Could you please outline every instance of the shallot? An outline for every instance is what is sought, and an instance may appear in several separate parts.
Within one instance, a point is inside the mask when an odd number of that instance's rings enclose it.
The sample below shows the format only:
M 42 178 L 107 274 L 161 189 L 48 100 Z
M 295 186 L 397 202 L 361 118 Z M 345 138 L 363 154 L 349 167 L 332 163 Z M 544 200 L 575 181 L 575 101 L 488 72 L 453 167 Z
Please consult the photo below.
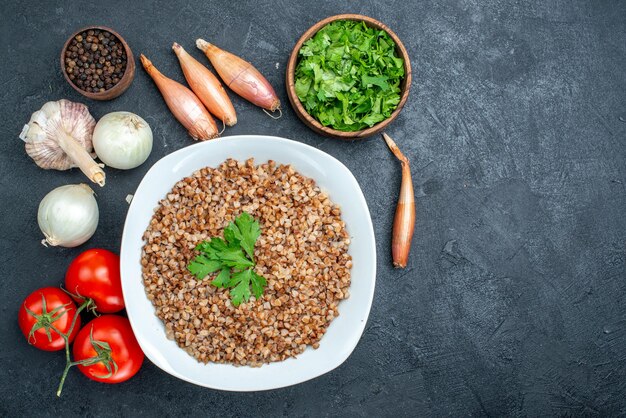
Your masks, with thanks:
M 178 121 L 187 129 L 189 134 L 196 140 L 206 140 L 216 138 L 219 134 L 217 126 L 213 119 L 200 100 L 193 92 L 181 84 L 165 76 L 153 66 L 152 62 L 141 53 L 140 59 L 144 68 L 154 81 L 163 96 L 168 107 Z
M 192 91 L 196 94 L 212 115 L 216 116 L 220 120 L 226 125 L 231 126 L 237 124 L 237 118 L 235 110 L 225 90 L 215 75 L 207 68 L 190 55 L 179 44 L 174 43 L 172 48 L 178 58 L 185 77 Z
M 394 266 L 398 268 L 405 268 L 407 264 L 412 239 L 414 231 L 415 219 L 415 209 L 414 194 L 409 162 L 408 158 L 401 152 L 394 141 L 385 133 L 383 133 L 384 140 L 397 159 L 400 161 L 402 170 L 402 179 L 399 197 L 395 214 L 392 232 L 392 256 Z
M 252 64 L 233 54 L 223 50 L 212 44 L 202 39 L 198 39 L 195 44 L 200 50 L 204 52 L 217 72 L 228 87 L 241 97 L 262 108 L 273 112 L 277 110 L 280 112 L 280 101 L 271 85 L 267 80 Z

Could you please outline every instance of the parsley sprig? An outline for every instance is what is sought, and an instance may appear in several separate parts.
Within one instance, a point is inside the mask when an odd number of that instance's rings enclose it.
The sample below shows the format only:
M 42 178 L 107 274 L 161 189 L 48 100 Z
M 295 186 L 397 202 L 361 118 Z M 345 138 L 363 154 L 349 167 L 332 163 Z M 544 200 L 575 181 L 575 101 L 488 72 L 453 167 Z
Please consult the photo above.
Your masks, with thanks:
M 265 278 L 254 272 L 255 261 L 254 256 L 254 246 L 260 234 L 260 225 L 250 214 L 244 212 L 224 229 L 224 238 L 214 237 L 207 241 L 203 241 L 196 246 L 196 250 L 201 253 L 188 264 L 188 269 L 197 279 L 201 280 L 213 273 L 219 272 L 210 283 L 219 288 L 230 288 L 231 303 L 235 306 L 239 306 L 243 301 L 247 302 L 253 293 L 257 299 L 261 296 L 267 283 Z

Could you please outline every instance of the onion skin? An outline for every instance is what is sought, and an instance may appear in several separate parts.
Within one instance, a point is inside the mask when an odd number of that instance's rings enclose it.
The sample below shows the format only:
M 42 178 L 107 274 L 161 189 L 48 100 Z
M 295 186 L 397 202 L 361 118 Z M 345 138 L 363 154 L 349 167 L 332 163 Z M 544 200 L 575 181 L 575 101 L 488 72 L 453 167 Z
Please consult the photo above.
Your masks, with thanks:
M 404 156 L 395 143 L 386 133 L 382 134 L 388 146 L 401 164 L 402 174 L 402 179 L 399 197 L 394 218 L 392 233 L 392 255 L 394 267 L 399 268 L 405 268 L 407 265 L 415 223 L 415 208 L 414 193 L 409 162 L 408 158 Z
M 92 237 L 97 228 L 99 217 L 99 209 L 92 189 L 85 184 L 60 186 L 48 193 L 40 202 L 37 215 L 38 225 L 45 237 L 42 243 L 43 245 L 60 246 L 69 248 L 78 246 L 84 243 Z
M 197 47 L 204 52 L 217 72 L 228 87 L 241 97 L 262 108 L 274 112 L 280 108 L 280 101 L 273 88 L 264 76 L 254 67 L 248 62 L 201 39 L 196 40 Z
M 178 58 L 186 80 L 191 89 L 198 97 L 206 107 L 211 114 L 228 126 L 234 126 L 237 122 L 237 118 L 235 110 L 225 90 L 215 75 L 207 68 L 190 55 L 178 44 L 174 42 L 172 49 Z
M 149 125 L 143 118 L 133 113 L 124 111 L 110 112 L 99 119 L 94 130 L 92 140 L 93 146 L 99 159 L 109 167 L 125 170 L 135 168 L 144 163 L 149 156 L 153 146 L 153 134 Z
M 141 54 L 140 58 L 143 66 L 146 71 L 154 81 L 161 93 L 168 107 L 177 120 L 187 129 L 189 134 L 196 140 L 207 140 L 215 138 L 219 135 L 217 125 L 198 97 L 190 90 L 181 84 L 165 76 L 154 67 L 151 61 Z

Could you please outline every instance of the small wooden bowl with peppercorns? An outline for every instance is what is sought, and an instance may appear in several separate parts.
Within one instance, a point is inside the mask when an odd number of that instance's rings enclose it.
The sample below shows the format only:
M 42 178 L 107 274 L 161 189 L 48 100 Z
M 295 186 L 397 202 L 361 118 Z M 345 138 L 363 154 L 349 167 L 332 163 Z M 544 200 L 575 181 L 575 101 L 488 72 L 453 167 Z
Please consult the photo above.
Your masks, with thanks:
M 72 87 L 85 97 L 95 100 L 110 100 L 117 97 L 126 91 L 134 78 L 135 70 L 134 58 L 131 49 L 122 37 L 112 29 L 102 26 L 89 26 L 74 33 L 66 42 L 62 50 L 60 59 L 61 69 L 65 78 Z

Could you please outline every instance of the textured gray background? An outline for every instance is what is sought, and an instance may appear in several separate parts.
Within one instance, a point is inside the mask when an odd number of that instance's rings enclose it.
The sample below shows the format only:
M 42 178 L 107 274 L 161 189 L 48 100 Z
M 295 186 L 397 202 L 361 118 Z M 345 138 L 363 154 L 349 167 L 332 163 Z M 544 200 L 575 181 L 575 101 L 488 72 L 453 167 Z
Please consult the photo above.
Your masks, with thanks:
M 186 414 L 231 416 L 500 415 L 626 415 L 626 264 L 626 2 L 622 1 L 361 1 L 287 1 L 213 2 L 173 1 L 42 2 L 37 6 L 2 1 L 0 33 L 0 99 L 3 115 L 0 124 L 1 231 L 0 415 L 169 416 Z M 321 18 L 343 12 L 363 13 L 386 22 L 403 40 L 412 58 L 414 82 L 406 108 L 388 131 L 411 159 L 417 195 L 417 223 L 410 264 L 405 271 L 392 270 L 389 249 L 390 229 L 399 183 L 399 167 L 379 137 L 352 144 L 319 137 L 301 124 L 287 105 L 282 120 L 275 121 L 239 98 L 233 98 L 240 122 L 225 134 L 267 134 L 292 138 L 327 151 L 349 167 L 363 188 L 375 226 L 379 267 L 375 299 L 365 333 L 351 357 L 335 371 L 299 386 L 262 393 L 227 393 L 200 388 L 171 377 L 147 362 L 134 380 L 115 386 L 97 384 L 72 371 L 61 400 L 53 396 L 64 357 L 28 347 L 15 322 L 19 302 L 36 287 L 60 283 L 70 258 L 93 245 L 118 251 L 127 205 L 123 197 L 133 192 L 149 166 L 161 157 L 192 142 L 167 109 L 155 86 L 141 68 L 127 93 L 113 102 L 97 103 L 82 98 L 64 82 L 58 66 L 59 49 L 71 31 L 91 23 L 110 25 L 124 36 L 137 55 L 144 51 L 163 72 L 182 81 L 181 71 L 170 47 L 175 40 L 204 62 L 193 41 L 201 36 L 252 61 L 269 78 L 285 104 L 284 69 L 289 53 L 300 34 Z M 45 102 L 62 98 L 86 102 L 96 118 L 116 109 L 137 112 L 151 123 L 155 136 L 155 148 L 146 165 L 131 171 L 107 170 L 107 186 L 97 192 L 102 218 L 94 238 L 80 249 L 42 248 L 35 216 L 39 200 L 55 186 L 85 181 L 79 172 L 43 172 L 27 157 L 17 136 L 29 116 Z

